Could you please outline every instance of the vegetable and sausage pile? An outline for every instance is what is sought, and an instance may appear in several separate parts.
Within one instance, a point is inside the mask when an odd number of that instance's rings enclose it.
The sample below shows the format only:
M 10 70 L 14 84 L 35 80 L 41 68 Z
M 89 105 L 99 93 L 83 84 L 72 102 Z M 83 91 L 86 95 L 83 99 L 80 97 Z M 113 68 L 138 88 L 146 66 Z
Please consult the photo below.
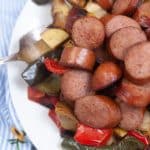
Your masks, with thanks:
M 79 0 L 70 0 L 66 1 L 60 0 L 53 0 L 52 4 L 53 24 L 46 29 L 41 35 L 41 40 L 35 43 L 34 52 L 38 57 L 25 57 L 26 62 L 31 62 L 22 74 L 23 79 L 29 84 L 28 93 L 29 99 L 50 108 L 49 114 L 50 118 L 54 121 L 60 131 L 61 135 L 64 139 L 62 146 L 67 149 L 74 150 L 137 150 L 149 149 L 150 139 L 150 49 L 150 1 L 134 0 Z

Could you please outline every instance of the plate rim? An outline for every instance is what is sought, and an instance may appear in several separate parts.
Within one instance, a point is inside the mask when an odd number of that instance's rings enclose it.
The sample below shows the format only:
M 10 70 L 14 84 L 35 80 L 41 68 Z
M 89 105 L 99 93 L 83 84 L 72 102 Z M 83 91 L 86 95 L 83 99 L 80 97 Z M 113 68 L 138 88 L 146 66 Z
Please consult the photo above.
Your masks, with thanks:
M 14 43 L 14 39 L 16 38 L 16 34 L 15 32 L 19 23 L 20 17 L 21 19 L 22 14 L 28 6 L 30 2 L 31 3 L 34 3 L 30 0 L 27 0 L 27 1 L 24 6 L 22 10 L 18 16 L 18 17 L 15 24 L 12 32 L 11 41 L 10 41 L 8 53 L 9 55 L 12 54 L 13 49 L 12 51 L 12 49 L 16 43 Z M 18 115 L 17 111 L 18 113 L 18 111 L 15 106 L 14 103 L 13 96 L 11 94 L 10 86 L 10 82 L 9 73 L 7 75 L 8 75 L 8 81 L 10 96 L 11 98 L 10 99 L 11 101 L 17 116 L 17 118 L 18 118 L 21 125 L 25 130 L 26 131 L 29 138 L 32 143 L 38 148 L 39 146 L 35 141 L 35 140 L 31 138 L 30 134 L 27 133 L 29 133 L 25 127 L 25 126 L 22 122 L 19 116 Z M 9 65 L 7 65 L 7 67 L 8 73 L 9 71 Z M 42 150 L 44 149 L 40 149 L 38 150 Z M 61 139 L 59 142 L 60 144 Z M 16 48 L 15 52 L 17 50 Z

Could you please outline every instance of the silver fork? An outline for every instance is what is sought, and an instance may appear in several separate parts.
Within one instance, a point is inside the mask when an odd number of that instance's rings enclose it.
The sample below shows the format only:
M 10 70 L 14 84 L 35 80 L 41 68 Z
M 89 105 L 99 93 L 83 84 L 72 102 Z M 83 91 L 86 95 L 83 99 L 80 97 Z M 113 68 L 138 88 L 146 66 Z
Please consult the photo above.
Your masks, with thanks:
M 18 61 L 16 60 L 24 61 L 28 63 L 32 60 L 32 61 L 37 58 L 40 54 L 36 52 L 38 51 L 38 50 L 36 46 L 35 45 L 36 42 L 41 40 L 41 38 L 40 34 L 45 30 L 46 30 L 46 27 L 44 26 L 42 27 L 40 27 L 33 30 L 29 32 L 22 37 L 19 42 L 19 51 L 16 53 L 9 56 L 4 57 L 0 58 L 0 65 L 4 64 L 11 61 Z

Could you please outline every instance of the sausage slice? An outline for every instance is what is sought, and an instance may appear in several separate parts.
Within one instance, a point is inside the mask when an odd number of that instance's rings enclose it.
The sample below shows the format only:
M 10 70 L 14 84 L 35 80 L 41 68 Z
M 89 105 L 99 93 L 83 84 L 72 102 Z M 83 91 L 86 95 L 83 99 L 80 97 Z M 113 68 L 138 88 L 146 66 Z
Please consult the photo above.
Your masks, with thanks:
M 122 72 L 119 66 L 116 64 L 112 62 L 105 62 L 101 64 L 100 64 L 98 68 L 96 70 L 92 78 L 92 89 L 95 90 L 99 90 L 103 89 L 108 86 L 115 82 L 119 79 L 120 79 L 120 78 L 122 74 Z
M 139 24 L 134 20 L 133 19 L 126 16 L 120 15 L 116 15 L 118 16 L 110 17 L 110 18 L 109 22 L 108 20 L 105 26 L 106 34 L 107 37 L 109 37 L 115 32 L 120 29 L 125 27 L 129 27 L 129 26 L 141 29 Z
M 144 112 L 145 110 L 144 108 L 136 107 L 131 106 L 123 102 L 119 102 L 119 105 L 121 110 L 122 118 L 119 125 L 120 127 L 126 130 L 134 130 L 138 128 L 142 124 L 144 116 Z
M 103 9 L 110 10 L 112 7 L 114 0 L 96 0 L 96 1 Z
M 141 1 L 142 0 L 116 0 L 114 4 L 112 9 L 112 13 L 116 15 L 120 14 L 129 15 L 127 14 L 132 14 L 135 10 L 138 5 Z
M 88 17 L 84 17 L 77 19 L 73 25 L 72 32 L 72 37 L 77 46 L 86 48 L 91 49 L 97 48 L 99 46 L 103 43 L 105 35 L 104 28 L 103 24 L 97 19 L 94 17 L 90 17 L 86 16 Z
M 67 72 L 63 75 L 63 76 L 61 80 L 61 91 L 65 99 L 70 101 L 74 101 L 79 98 L 82 97 L 89 95 L 93 94 L 92 93 L 90 83 L 91 85 L 91 75 L 92 77 L 91 73 L 85 71 L 77 70 L 71 70 Z
M 140 84 L 144 84 L 150 81 L 150 42 L 143 42 L 138 44 L 137 44 L 130 48 L 129 48 L 127 53 L 126 53 L 124 61 L 125 61 L 125 65 L 126 71 L 128 75 L 129 78 L 134 82 Z
M 116 93 L 117 97 L 126 103 L 128 103 L 130 105 L 140 107 L 145 107 L 149 105 L 150 103 L 150 84 L 148 85 L 137 85 L 129 81 L 124 79 L 121 84 L 119 88 Z
M 63 51 L 61 56 L 60 63 L 65 66 L 69 67 L 73 67 L 81 69 L 92 70 L 95 63 L 95 53 L 91 50 L 85 49 L 87 48 L 73 47 L 66 47 Z
M 120 122 L 121 118 L 121 113 L 118 105 L 113 101 L 109 98 L 105 96 L 102 96 L 98 95 L 96 96 L 87 96 L 77 100 L 75 103 L 75 114 L 80 122 L 84 123 L 84 124 L 94 128 L 110 128 L 114 127 Z
M 133 46 L 133 45 L 147 40 L 147 38 L 144 32 L 141 30 L 137 28 L 133 27 L 125 27 L 127 28 L 123 28 L 117 31 L 111 36 L 109 44 L 110 53 L 116 58 L 120 60 L 124 60 L 124 56 L 129 47 Z

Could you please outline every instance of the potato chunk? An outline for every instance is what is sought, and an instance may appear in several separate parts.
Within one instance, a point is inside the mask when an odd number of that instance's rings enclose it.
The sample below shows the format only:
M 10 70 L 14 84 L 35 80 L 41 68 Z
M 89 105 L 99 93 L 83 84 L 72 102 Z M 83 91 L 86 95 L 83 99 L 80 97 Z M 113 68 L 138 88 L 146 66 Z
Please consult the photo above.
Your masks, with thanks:
M 73 113 L 70 107 L 63 102 L 59 102 L 56 104 L 55 111 L 60 121 L 61 125 L 64 129 L 69 130 L 75 131 L 77 127 L 77 124 L 78 122 Z
M 56 48 L 58 46 L 62 43 L 69 38 L 69 34 L 63 30 L 62 29 L 54 28 L 50 28 L 52 29 L 48 29 L 41 34 L 41 37 L 46 44 L 52 49 Z
M 91 15 L 99 19 L 103 17 L 103 16 L 107 14 L 107 13 L 101 6 L 94 2 L 89 1 L 85 7 L 85 10 Z

